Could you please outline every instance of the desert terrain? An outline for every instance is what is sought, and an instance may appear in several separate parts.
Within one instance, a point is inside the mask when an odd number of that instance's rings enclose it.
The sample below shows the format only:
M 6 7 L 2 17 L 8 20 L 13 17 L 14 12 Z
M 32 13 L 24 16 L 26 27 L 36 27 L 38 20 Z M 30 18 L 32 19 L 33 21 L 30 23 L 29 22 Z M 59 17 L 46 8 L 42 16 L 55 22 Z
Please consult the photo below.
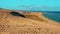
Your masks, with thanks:
M 0 9 L 0 34 L 60 34 L 60 23 L 49 19 L 45 17 L 41 14 L 44 14 L 40 12 L 25 12 L 19 11 L 21 12 L 17 11 L 19 12 L 12 10 L 6 10 Z M 16 15 L 14 15 L 15 12 Z M 17 12 L 17 13 L 16 14 L 16 12 Z M 20 15 L 19 16 L 19 14 L 20 14 Z

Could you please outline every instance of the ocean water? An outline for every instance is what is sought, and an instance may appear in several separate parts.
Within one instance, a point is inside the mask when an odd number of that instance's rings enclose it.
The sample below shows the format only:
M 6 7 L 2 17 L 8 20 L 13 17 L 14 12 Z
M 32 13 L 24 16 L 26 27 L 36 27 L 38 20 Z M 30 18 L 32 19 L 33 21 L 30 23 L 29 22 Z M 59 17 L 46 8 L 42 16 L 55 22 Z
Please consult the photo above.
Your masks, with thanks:
M 57 13 L 47 12 L 49 13 L 45 13 L 42 15 L 49 19 L 59 22 L 60 22 L 60 13 L 59 12 Z

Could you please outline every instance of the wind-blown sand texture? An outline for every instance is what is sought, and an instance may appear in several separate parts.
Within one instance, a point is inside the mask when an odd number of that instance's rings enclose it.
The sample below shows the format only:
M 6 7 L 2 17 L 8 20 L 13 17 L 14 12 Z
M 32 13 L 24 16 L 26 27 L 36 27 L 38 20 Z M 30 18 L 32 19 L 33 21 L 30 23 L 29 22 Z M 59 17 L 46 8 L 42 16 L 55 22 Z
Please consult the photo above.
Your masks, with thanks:
M 24 18 L 19 16 L 15 16 L 11 14 L 9 14 L 13 11 L 11 10 L 6 10 L 0 9 L 0 34 L 60 34 L 60 23 L 50 20 L 43 16 L 41 12 L 40 13 L 36 12 L 17 12 L 24 15 L 26 17 Z M 13 12 L 15 12 L 14 10 Z

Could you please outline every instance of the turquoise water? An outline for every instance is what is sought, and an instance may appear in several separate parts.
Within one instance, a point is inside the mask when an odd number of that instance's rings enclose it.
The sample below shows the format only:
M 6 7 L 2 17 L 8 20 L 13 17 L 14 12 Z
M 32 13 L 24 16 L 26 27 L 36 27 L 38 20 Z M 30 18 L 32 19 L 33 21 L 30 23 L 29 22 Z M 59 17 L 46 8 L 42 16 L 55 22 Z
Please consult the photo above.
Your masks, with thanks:
M 46 14 L 46 13 L 42 15 L 46 17 L 47 17 L 47 18 L 55 21 L 60 22 L 60 13 L 48 13 Z

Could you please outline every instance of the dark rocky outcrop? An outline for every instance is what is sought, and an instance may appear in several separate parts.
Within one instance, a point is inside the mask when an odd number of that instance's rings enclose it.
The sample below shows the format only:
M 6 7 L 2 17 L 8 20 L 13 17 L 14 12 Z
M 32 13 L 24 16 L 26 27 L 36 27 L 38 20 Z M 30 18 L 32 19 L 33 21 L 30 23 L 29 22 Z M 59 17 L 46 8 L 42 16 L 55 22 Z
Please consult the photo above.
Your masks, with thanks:
M 15 16 L 19 16 L 25 18 L 25 16 L 24 15 L 17 12 L 10 12 L 11 15 Z

